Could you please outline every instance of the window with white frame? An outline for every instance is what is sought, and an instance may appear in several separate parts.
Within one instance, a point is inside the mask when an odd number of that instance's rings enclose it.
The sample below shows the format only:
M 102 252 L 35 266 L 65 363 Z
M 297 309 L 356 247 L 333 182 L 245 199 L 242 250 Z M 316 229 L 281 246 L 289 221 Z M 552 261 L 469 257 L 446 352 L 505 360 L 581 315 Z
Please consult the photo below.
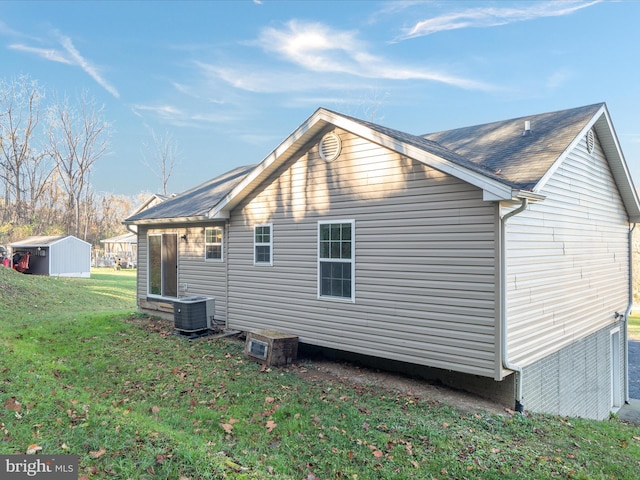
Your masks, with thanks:
M 318 292 L 320 297 L 354 300 L 354 276 L 355 268 L 354 260 L 355 244 L 354 239 L 355 221 L 324 222 L 319 222 L 318 227 Z
M 223 227 L 210 227 L 205 229 L 205 260 L 213 260 L 222 261 L 223 257 Z
M 262 224 L 254 226 L 254 264 L 259 265 L 272 265 L 272 224 Z

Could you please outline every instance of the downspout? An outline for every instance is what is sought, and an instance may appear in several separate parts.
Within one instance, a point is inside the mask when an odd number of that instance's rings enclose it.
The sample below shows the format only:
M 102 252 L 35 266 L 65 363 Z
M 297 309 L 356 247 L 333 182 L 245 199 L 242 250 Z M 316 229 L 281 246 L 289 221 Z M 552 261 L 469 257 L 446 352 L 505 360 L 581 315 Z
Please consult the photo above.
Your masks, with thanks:
M 624 354 L 625 376 L 625 403 L 629 403 L 630 398 L 629 393 L 629 379 L 628 364 L 629 366 L 628 357 L 629 357 L 628 350 L 628 320 L 632 310 L 634 302 L 633 301 L 633 233 L 637 224 L 633 222 L 633 226 L 629 230 L 628 236 L 629 248 L 629 256 L 628 260 L 629 264 L 628 268 L 629 274 L 629 292 L 628 290 L 629 298 L 629 302 L 624 315 L 624 322 L 623 326 L 624 336 Z
M 231 233 L 230 222 L 229 218 L 225 223 L 225 230 L 226 235 L 223 235 L 223 241 L 227 241 L 225 246 L 228 248 L 223 248 L 223 251 L 226 256 L 227 257 L 223 259 L 225 263 L 225 327 L 225 331 L 229 329 L 229 286 L 230 264 L 229 245 L 231 244 L 230 237 Z
M 522 402 L 522 393 L 523 389 L 522 384 L 523 371 L 522 367 L 511 363 L 509 359 L 508 352 L 507 323 L 507 308 L 506 295 L 507 291 L 506 272 L 506 224 L 508 219 L 524 211 L 528 205 L 528 198 L 523 198 L 518 208 L 509 212 L 501 217 L 500 226 L 500 271 L 501 317 L 500 321 L 501 333 L 501 344 L 502 366 L 506 369 L 516 372 L 517 391 L 516 395 L 515 410 L 518 412 L 524 412 L 524 406 Z

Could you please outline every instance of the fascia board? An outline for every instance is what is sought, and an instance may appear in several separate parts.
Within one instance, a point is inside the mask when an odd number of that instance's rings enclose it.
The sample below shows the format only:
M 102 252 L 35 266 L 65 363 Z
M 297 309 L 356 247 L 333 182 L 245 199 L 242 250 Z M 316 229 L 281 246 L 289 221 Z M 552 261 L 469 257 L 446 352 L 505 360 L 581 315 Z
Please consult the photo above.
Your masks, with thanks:
M 206 216 L 193 216 L 191 217 L 182 217 L 166 218 L 150 219 L 146 219 L 131 221 L 124 221 L 123 224 L 128 225 L 152 225 L 169 224 L 188 223 L 205 222 L 210 219 Z

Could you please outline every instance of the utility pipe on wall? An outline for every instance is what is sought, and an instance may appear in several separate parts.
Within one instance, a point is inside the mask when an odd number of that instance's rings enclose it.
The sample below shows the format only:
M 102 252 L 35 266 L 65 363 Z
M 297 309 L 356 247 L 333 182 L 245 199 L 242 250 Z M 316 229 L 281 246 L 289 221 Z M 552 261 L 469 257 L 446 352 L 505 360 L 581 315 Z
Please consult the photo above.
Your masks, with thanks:
M 629 289 L 628 293 L 629 297 L 629 302 L 625 312 L 623 321 L 624 339 L 623 337 L 624 349 L 625 380 L 624 385 L 625 391 L 624 393 L 625 403 L 629 403 L 630 397 L 629 393 L 628 342 L 628 320 L 633 307 L 633 231 L 635 230 L 636 224 L 634 223 L 630 229 L 628 234 L 629 256 L 628 260 L 629 264 L 628 268 L 629 274 Z
M 527 198 L 522 198 L 521 204 L 518 208 L 507 213 L 501 217 L 500 226 L 500 268 L 501 318 L 500 317 L 502 366 L 506 369 L 516 372 L 517 391 L 516 396 L 515 410 L 519 412 L 524 412 L 524 406 L 522 400 L 522 393 L 523 389 L 522 384 L 523 371 L 522 367 L 511 363 L 508 354 L 508 346 L 507 329 L 508 325 L 507 318 L 507 308 L 506 295 L 507 291 L 506 270 L 506 224 L 508 219 L 526 210 L 529 202 Z

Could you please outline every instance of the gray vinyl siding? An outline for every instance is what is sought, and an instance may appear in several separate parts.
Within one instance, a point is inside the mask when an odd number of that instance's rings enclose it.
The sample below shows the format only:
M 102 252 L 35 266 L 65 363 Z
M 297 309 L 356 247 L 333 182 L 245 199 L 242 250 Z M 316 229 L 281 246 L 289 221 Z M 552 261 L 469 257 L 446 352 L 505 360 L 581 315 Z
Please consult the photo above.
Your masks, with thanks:
M 493 377 L 496 369 L 495 348 L 495 265 L 494 204 L 482 201 L 482 190 L 340 130 L 343 143 L 341 156 L 329 164 L 320 158 L 315 146 L 280 169 L 262 189 L 232 212 L 229 247 L 229 328 L 245 330 L 268 328 L 295 334 L 305 343 L 434 367 Z M 355 221 L 355 302 L 318 299 L 317 272 L 317 249 L 318 221 Z M 273 266 L 253 266 L 253 225 L 273 223 Z
M 216 309 L 215 316 L 217 321 L 226 321 L 227 312 L 226 303 L 226 289 L 227 261 L 226 257 L 227 237 L 227 230 L 224 224 L 200 224 L 187 227 L 147 228 L 140 226 L 138 262 L 138 298 L 147 299 L 148 236 L 153 234 L 174 233 L 178 234 L 178 296 L 182 297 L 195 295 L 200 296 L 214 297 Z M 204 232 L 206 227 L 220 227 L 224 228 L 223 241 L 223 261 L 215 260 L 205 260 L 204 245 L 205 237 Z M 188 235 L 186 241 L 180 238 L 184 234 Z
M 628 300 L 628 218 L 598 141 L 592 154 L 588 153 L 584 139 L 568 156 L 540 193 L 548 196 L 543 202 L 531 205 L 527 211 L 512 218 L 507 225 L 507 284 L 509 356 L 513 363 L 525 366 L 557 351 L 569 344 L 613 324 L 615 311 L 624 313 Z
M 147 236 L 148 228 L 142 225 L 138 225 L 138 234 L 137 238 L 138 242 L 137 287 L 138 305 L 140 305 L 140 300 L 145 299 L 147 295 L 148 263 L 148 238 Z
M 179 230 L 178 288 L 180 297 L 194 295 L 212 297 L 216 299 L 215 305 L 216 309 L 215 316 L 217 321 L 226 321 L 227 316 L 226 297 L 227 264 L 226 257 L 226 227 L 222 224 L 206 224 Z M 206 227 L 223 227 L 223 260 L 205 260 L 205 231 Z M 180 236 L 186 233 L 188 238 L 187 242 L 180 240 Z

